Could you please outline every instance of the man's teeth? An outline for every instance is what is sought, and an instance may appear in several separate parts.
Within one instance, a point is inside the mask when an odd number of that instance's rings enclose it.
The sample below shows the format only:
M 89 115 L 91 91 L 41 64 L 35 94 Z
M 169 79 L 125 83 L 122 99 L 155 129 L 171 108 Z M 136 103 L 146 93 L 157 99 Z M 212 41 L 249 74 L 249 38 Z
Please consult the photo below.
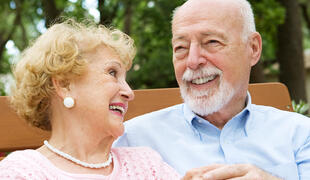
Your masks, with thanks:
M 123 107 L 119 106 L 115 106 L 111 105 L 113 106 L 109 106 L 109 109 L 113 110 L 117 110 L 118 111 L 122 114 L 126 111 L 125 110 Z
M 193 84 L 197 84 L 198 85 L 206 83 L 214 79 L 215 79 L 216 75 L 211 75 L 213 76 L 204 77 L 195 79 L 191 81 Z

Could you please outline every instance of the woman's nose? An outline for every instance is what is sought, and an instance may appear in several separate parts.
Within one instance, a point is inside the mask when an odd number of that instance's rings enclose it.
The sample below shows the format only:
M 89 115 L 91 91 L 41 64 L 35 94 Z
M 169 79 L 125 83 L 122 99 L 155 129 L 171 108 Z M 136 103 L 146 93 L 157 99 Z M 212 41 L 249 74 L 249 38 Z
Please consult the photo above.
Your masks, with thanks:
M 133 91 L 129 86 L 127 82 L 123 83 L 123 84 L 121 92 L 121 96 L 123 97 L 128 101 L 130 101 L 134 99 L 134 93 Z

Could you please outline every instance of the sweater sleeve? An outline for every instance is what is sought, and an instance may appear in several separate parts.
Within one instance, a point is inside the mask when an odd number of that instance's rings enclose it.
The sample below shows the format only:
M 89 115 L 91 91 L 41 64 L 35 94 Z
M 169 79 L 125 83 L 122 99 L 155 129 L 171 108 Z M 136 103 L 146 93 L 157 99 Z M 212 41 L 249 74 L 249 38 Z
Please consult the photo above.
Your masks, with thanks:
M 167 179 L 172 180 L 178 180 L 181 178 L 179 174 L 177 173 L 175 169 L 174 169 L 165 162 L 163 160 L 161 156 L 155 151 L 149 148 L 148 149 L 148 150 L 154 159 L 155 162 L 157 162 L 153 164 L 154 168 L 154 169 L 158 169 L 154 175 L 154 179 L 167 180 Z
M 34 150 L 30 151 L 31 150 L 26 150 L 24 151 L 20 151 L 14 152 L 10 154 L 6 158 L 1 161 L 0 162 L 0 179 L 3 180 L 11 179 L 18 180 L 29 180 L 52 179 L 56 177 L 49 172 L 50 171 L 44 170 L 47 166 L 44 166 L 44 162 L 38 157 Z
M 1 161 L 0 164 L 0 179 L 3 180 L 13 180 L 11 179 L 19 180 L 23 180 L 30 179 L 32 174 L 32 172 L 27 168 L 26 164 L 23 166 L 21 166 L 20 160 L 19 160 L 13 156 L 9 156 Z

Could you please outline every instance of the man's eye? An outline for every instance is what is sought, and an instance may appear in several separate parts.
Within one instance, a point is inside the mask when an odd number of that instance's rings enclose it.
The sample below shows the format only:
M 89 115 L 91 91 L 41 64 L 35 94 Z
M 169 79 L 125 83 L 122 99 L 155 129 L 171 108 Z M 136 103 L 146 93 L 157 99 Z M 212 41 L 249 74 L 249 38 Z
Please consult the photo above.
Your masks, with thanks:
M 216 40 L 210 40 L 206 43 L 209 44 L 214 44 L 212 45 L 217 44 L 220 42 Z
M 110 70 L 109 73 L 111 75 L 115 77 L 116 77 L 117 72 L 114 70 Z
M 181 50 L 185 50 L 186 48 L 182 46 L 179 46 L 175 47 L 174 51 L 176 52 Z

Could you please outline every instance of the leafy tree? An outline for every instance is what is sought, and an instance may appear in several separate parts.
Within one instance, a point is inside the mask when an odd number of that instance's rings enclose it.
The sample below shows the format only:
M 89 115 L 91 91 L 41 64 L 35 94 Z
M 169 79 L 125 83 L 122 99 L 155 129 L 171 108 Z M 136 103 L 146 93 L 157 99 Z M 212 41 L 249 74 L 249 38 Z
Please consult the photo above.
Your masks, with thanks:
M 98 0 L 98 11 L 100 15 L 98 22 L 105 25 L 115 27 L 121 29 L 135 39 L 138 52 L 133 64 L 133 67 L 128 74 L 128 81 L 134 89 L 142 88 L 177 87 L 172 62 L 171 33 L 171 17 L 173 9 L 187 1 L 183 0 L 168 1 L 166 0 Z M 10 39 L 21 52 L 29 43 L 60 17 L 73 17 L 79 20 L 86 18 L 94 19 L 85 7 L 86 0 L 72 0 L 68 1 L 62 0 L 2 0 L 0 7 L 0 19 L 2 23 L 0 25 L 0 74 L 4 74 L 10 72 L 10 65 L 12 58 L 7 52 L 6 45 Z M 251 82 L 260 82 L 264 81 L 264 69 L 272 67 L 274 63 L 281 62 L 278 55 L 284 52 L 279 48 L 282 43 L 281 38 L 277 33 L 280 25 L 286 22 L 287 12 L 292 11 L 283 2 L 289 0 L 249 0 L 254 9 L 257 30 L 262 34 L 263 40 L 263 53 L 261 59 L 261 63 L 254 67 L 251 76 Z M 302 11 L 298 16 L 303 17 L 304 33 L 309 40 L 303 40 L 310 45 L 309 35 L 310 29 L 309 11 L 310 3 L 308 0 L 299 0 L 299 6 Z M 280 69 L 281 73 L 289 74 L 286 69 Z M 297 76 L 288 80 L 289 82 L 296 81 Z M 285 26 L 292 30 L 292 26 Z M 279 70 L 273 71 L 279 74 Z M 303 48 L 299 46 L 300 50 Z
M 288 86 L 289 91 L 292 98 L 297 101 L 302 100 L 306 101 L 305 74 L 303 52 L 303 43 L 302 45 L 303 36 L 301 28 L 302 27 L 301 20 L 300 10 L 298 5 L 298 1 L 294 0 L 278 0 L 286 9 L 286 15 L 285 22 L 279 26 L 277 35 L 278 39 L 277 55 L 280 65 L 280 69 L 279 80 Z
M 267 68 L 272 68 L 272 66 L 276 61 L 275 50 L 277 46 L 277 40 L 276 36 L 277 32 L 277 28 L 279 25 L 284 23 L 285 13 L 285 8 L 281 6 L 277 0 L 250 0 L 251 5 L 252 4 L 254 12 L 257 31 L 262 35 L 263 43 L 263 49 L 261 57 L 259 63 L 252 68 L 251 77 L 250 82 L 264 82 L 265 78 L 264 69 Z

